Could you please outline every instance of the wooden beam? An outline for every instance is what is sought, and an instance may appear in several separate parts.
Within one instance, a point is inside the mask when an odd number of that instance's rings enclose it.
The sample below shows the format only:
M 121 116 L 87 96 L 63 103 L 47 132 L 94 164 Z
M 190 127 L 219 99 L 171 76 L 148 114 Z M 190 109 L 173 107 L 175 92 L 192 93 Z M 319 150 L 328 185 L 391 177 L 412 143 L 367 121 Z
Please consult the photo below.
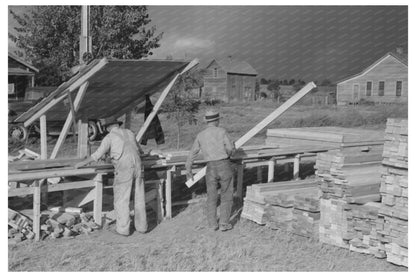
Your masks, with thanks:
M 262 183 L 262 175 L 263 171 L 262 170 L 262 166 L 258 166 L 257 169 L 257 183 Z
M 40 226 L 41 208 L 40 210 L 41 204 L 41 182 L 37 181 L 35 181 L 33 189 L 33 231 L 35 234 L 35 240 L 38 241 L 40 240 Z
M 176 167 L 174 165 L 172 168 L 168 169 L 166 173 L 167 173 L 165 191 L 165 200 L 166 206 L 165 204 L 166 213 L 165 211 L 166 217 L 167 219 L 171 219 L 172 215 L 172 198 L 171 200 L 172 194 L 172 188 L 173 176 L 173 172 L 176 171 Z
M 157 193 L 158 191 L 157 198 L 157 206 L 158 204 L 157 213 L 157 220 L 159 224 L 163 219 L 164 217 L 164 211 L 163 206 L 164 208 L 163 193 L 163 179 L 161 179 L 157 185 Z
M 77 155 L 79 158 L 83 158 L 87 157 L 89 153 L 88 148 L 89 147 L 88 142 L 88 123 L 83 122 L 81 119 L 78 122 L 78 140 Z
M 114 169 L 108 168 L 104 169 L 88 168 L 81 168 L 77 169 L 62 169 L 52 170 L 33 172 L 20 172 L 8 175 L 8 182 L 21 182 L 27 180 L 41 180 L 39 179 L 58 177 L 75 176 L 97 174 L 97 170 L 101 173 L 112 172 L 114 171 Z
M 293 174 L 293 178 L 294 180 L 298 180 L 299 179 L 299 175 L 300 159 L 300 154 L 299 154 L 295 156 L 294 161 Z
M 72 92 L 86 82 L 91 77 L 108 63 L 108 59 L 104 58 L 100 60 L 100 62 L 85 74 L 82 76 L 72 84 L 64 91 L 67 91 Z M 42 115 L 43 115 L 51 108 L 64 99 L 67 95 L 64 93 L 58 97 L 54 99 L 53 99 L 37 112 L 24 122 L 24 126 L 27 127 L 31 124 L 38 118 Z
M 268 178 L 267 182 L 273 182 L 274 180 L 274 173 L 275 165 L 275 161 L 272 157 L 272 159 L 268 161 Z
M 40 131 L 41 149 L 41 159 L 45 160 L 46 158 L 47 160 L 47 129 L 46 116 L 44 115 L 43 114 L 40 118 Z
M 237 192 L 237 197 L 239 200 L 241 204 L 243 200 L 243 180 L 244 168 L 244 164 L 240 163 L 237 167 L 237 189 L 236 194 Z
M 237 149 L 242 146 L 259 132 L 281 115 L 297 102 L 310 91 L 317 86 L 312 82 L 310 82 L 294 95 L 280 106 L 274 111 L 244 135 L 239 139 L 235 142 L 235 146 Z M 201 178 L 205 176 L 206 170 L 206 166 L 204 168 L 195 175 L 194 174 L 193 181 L 189 179 L 186 183 L 187 186 L 190 187 L 200 180 Z
M 102 224 L 102 215 L 103 187 L 103 181 L 102 174 L 96 174 L 98 175 L 94 178 L 95 190 L 94 204 L 93 211 L 95 223 L 96 223 L 101 226 Z
M 162 104 L 167 95 L 173 86 L 175 82 L 179 76 L 185 73 L 197 65 L 200 62 L 196 59 L 195 59 L 189 63 L 180 73 L 176 75 L 173 79 L 163 91 L 160 96 L 153 108 L 151 113 L 148 116 L 145 121 L 143 125 L 136 136 L 136 141 L 140 142 L 143 136 L 153 119 L 156 115 Z
M 129 129 L 131 129 L 131 124 L 132 114 L 133 110 L 131 110 L 125 113 L 125 119 L 124 128 Z
M 69 101 L 71 104 L 71 111 L 68 115 L 58 139 L 58 140 L 54 148 L 50 157 L 50 159 L 55 159 L 59 150 L 64 143 L 72 122 L 74 129 L 74 135 L 75 137 L 76 119 L 76 113 L 78 110 L 80 106 L 87 89 L 88 85 L 88 82 L 84 82 L 79 89 L 73 104 L 69 91 L 68 94 Z

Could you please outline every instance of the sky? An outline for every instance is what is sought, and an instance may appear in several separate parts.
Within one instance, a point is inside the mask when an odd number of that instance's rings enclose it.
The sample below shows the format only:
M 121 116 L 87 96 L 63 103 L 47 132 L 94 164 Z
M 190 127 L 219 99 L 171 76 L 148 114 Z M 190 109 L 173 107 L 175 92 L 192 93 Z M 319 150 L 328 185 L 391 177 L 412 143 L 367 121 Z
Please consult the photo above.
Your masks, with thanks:
M 408 6 L 148 6 L 150 17 L 158 32 L 164 32 L 160 48 L 154 50 L 153 58 L 164 58 L 171 56 L 176 59 L 199 58 L 201 67 L 205 67 L 213 58 L 224 59 L 231 55 L 233 59 L 246 61 L 256 69 L 260 77 L 278 79 L 301 79 L 307 82 L 328 79 L 334 82 L 347 76 L 357 73 L 399 45 L 407 48 L 408 38 Z M 9 30 L 14 24 L 9 18 Z

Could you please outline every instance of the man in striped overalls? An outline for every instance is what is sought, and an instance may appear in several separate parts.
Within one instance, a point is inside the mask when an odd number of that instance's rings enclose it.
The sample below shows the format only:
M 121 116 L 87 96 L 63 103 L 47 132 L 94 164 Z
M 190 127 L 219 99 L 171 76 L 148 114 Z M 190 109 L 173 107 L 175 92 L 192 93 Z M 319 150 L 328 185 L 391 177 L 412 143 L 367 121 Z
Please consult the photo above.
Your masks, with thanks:
M 114 206 L 116 214 L 116 228 L 115 232 L 120 235 L 126 236 L 130 235 L 130 211 L 129 206 L 133 180 L 135 185 L 134 206 L 134 226 L 137 231 L 143 233 L 147 232 L 147 223 L 145 203 L 145 193 L 143 177 L 141 170 L 141 160 L 139 154 L 140 149 L 137 144 L 133 133 L 130 130 L 119 127 L 123 123 L 118 121 L 113 117 L 105 118 L 104 125 L 109 132 L 102 141 L 98 149 L 89 157 L 75 165 L 76 169 L 93 161 L 97 161 L 107 153 L 109 153 L 115 169 L 115 174 L 113 187 L 114 195 Z

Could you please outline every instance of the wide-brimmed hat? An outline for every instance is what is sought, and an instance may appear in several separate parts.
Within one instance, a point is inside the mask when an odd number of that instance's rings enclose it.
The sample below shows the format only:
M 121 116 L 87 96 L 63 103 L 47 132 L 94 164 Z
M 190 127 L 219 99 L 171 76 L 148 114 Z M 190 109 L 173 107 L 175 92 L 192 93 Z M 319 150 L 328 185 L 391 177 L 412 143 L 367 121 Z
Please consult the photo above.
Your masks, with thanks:
M 220 119 L 220 117 L 219 112 L 211 110 L 208 110 L 205 115 L 205 120 L 206 122 L 210 122 L 215 121 Z
M 107 126 L 115 124 L 118 124 L 120 126 L 123 122 L 117 120 L 114 116 L 110 116 L 110 117 L 105 118 L 102 120 L 101 121 L 103 126 Z

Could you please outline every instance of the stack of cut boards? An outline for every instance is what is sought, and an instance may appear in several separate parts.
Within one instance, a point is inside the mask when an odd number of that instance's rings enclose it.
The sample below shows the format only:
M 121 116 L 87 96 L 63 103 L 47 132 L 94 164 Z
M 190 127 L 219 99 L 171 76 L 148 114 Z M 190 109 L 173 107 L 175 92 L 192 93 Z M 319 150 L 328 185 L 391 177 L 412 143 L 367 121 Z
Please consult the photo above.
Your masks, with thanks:
M 318 154 L 315 167 L 317 176 L 319 177 L 319 185 L 321 196 L 320 205 L 321 217 L 319 229 L 319 241 L 359 252 L 371 254 L 381 258 L 385 255 L 383 247 L 377 239 L 376 225 L 382 221 L 378 216 L 379 203 L 372 203 L 380 200 L 381 167 L 382 153 L 379 149 L 366 152 L 362 152 L 355 149 L 342 149 L 344 150 L 332 151 Z
M 385 245 L 388 261 L 398 265 L 408 266 L 408 120 L 404 119 L 388 119 L 385 134 L 385 142 L 383 154 L 383 166 L 381 188 L 382 206 L 379 213 L 384 216 L 384 222 L 378 226 L 378 232 L 382 241 Z
M 340 148 L 355 148 L 359 149 L 363 147 L 370 147 L 373 149 L 377 149 L 382 150 L 384 141 L 382 131 L 359 129 L 336 127 L 306 127 L 302 128 L 292 128 L 268 129 L 266 135 L 266 144 L 278 145 L 283 147 L 288 146 L 320 146 L 325 145 Z
M 265 225 L 273 229 L 280 229 L 292 232 L 299 235 L 317 238 L 318 234 L 320 212 L 319 211 L 319 196 L 317 183 L 315 179 L 308 179 L 304 180 L 279 182 L 273 183 L 255 184 L 248 186 L 241 217 L 248 219 L 262 225 Z
M 335 150 L 318 154 L 315 166 L 316 174 L 321 180 L 319 184 L 322 194 L 322 199 L 342 199 L 349 203 L 363 204 L 372 201 L 380 201 L 380 179 L 382 152 L 378 151 L 360 152 L 362 151 Z

